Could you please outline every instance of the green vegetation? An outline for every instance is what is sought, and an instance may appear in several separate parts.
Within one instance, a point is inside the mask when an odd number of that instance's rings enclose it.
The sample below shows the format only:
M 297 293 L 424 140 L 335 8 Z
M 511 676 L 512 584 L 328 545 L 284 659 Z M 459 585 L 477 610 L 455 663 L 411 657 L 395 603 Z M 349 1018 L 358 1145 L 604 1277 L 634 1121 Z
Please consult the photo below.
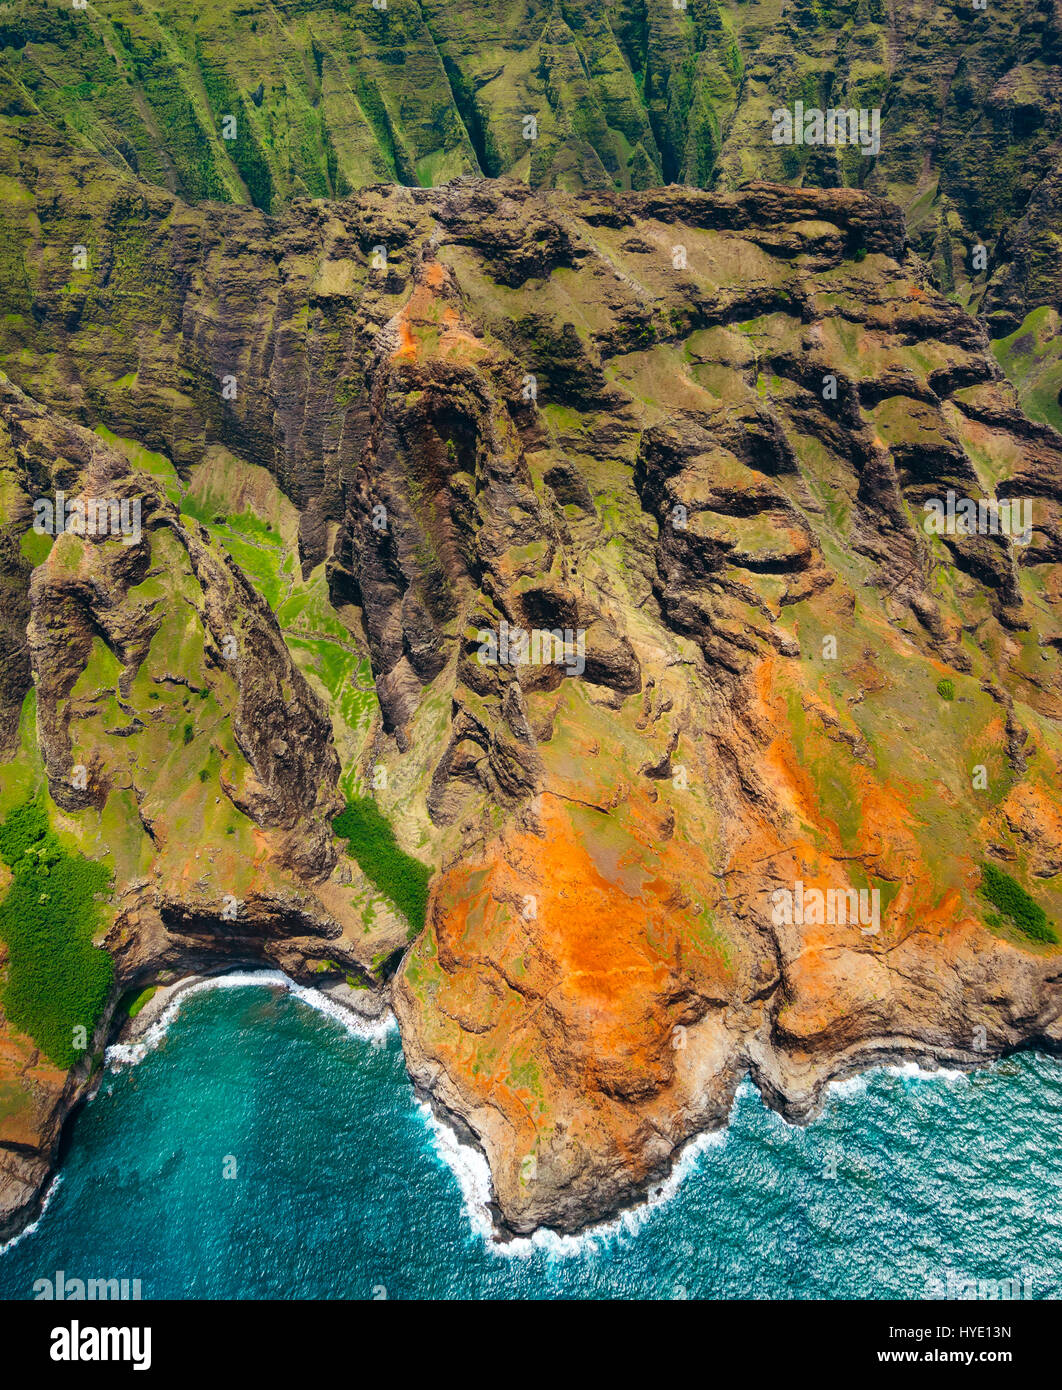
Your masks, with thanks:
M 1029 895 L 1013 877 L 989 863 L 983 863 L 981 892 L 1020 932 L 1032 941 L 1056 945 L 1059 939 L 1057 932 L 1038 903 Z M 998 925 L 998 918 L 990 917 L 990 925 Z
M 947 701 L 953 701 L 955 694 L 955 689 L 953 681 L 949 678 L 943 678 L 937 684 L 937 692 L 941 698 Z
M 1062 430 L 1062 321 L 1056 309 L 1043 305 L 1032 310 L 1014 333 L 992 342 L 992 350 L 1007 376 L 1017 389 L 1023 410 L 1032 418 Z
M 122 1008 L 129 1019 L 135 1018 L 155 995 L 158 989 L 158 985 L 151 985 L 135 994 L 131 991 L 123 1002 Z
M 424 927 L 431 868 L 407 855 L 397 846 L 392 828 L 371 797 L 349 800 L 345 811 L 332 822 L 337 835 L 347 840 L 351 853 L 375 887 L 389 898 L 406 918 L 413 930 L 419 933 Z
M 68 852 L 48 826 L 47 815 L 40 801 L 27 801 L 9 813 L 0 828 L 0 855 L 14 875 L 0 908 L 0 935 L 9 951 L 7 979 L 2 996 L 3 1007 L 13 1025 L 28 1034 L 55 1064 L 70 1068 L 84 1052 L 75 1045 L 75 1029 L 84 1028 L 88 1040 L 103 1009 L 114 979 L 111 955 L 91 943 L 101 920 L 95 896 L 108 890 L 111 875 L 105 866 Z
M 41 565 L 50 552 L 54 537 L 46 534 L 42 535 L 30 530 L 22 535 L 20 539 L 20 552 L 33 566 Z

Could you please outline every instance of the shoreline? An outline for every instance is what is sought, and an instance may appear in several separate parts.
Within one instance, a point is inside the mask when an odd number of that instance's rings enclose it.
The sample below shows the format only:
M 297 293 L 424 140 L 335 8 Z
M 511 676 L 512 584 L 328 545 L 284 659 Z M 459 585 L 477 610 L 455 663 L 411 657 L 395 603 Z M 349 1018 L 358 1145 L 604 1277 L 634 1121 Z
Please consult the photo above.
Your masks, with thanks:
M 302 984 L 273 966 L 248 964 L 244 966 L 227 965 L 215 971 L 191 971 L 173 982 L 158 986 L 156 992 L 135 1017 L 124 1020 L 104 1049 L 104 1069 L 136 1064 L 161 1038 L 178 1013 L 184 998 L 215 988 L 268 987 L 283 989 L 301 998 L 311 1007 L 332 1017 L 349 1032 L 367 1039 L 383 1034 L 396 1026 L 386 985 L 377 991 L 352 989 L 343 982 L 326 989 Z
M 164 1037 L 186 996 L 215 988 L 231 988 L 243 985 L 281 988 L 302 998 L 306 1005 L 327 1014 L 350 1034 L 368 1040 L 382 1036 L 397 1026 L 390 1005 L 390 989 L 386 984 L 375 990 L 354 990 L 341 981 L 328 988 L 301 984 L 270 964 L 252 960 L 242 962 L 222 961 L 216 969 L 187 970 L 174 980 L 157 986 L 155 993 L 134 1018 L 117 1018 L 118 1004 L 125 991 L 119 989 L 103 1031 L 102 1064 L 73 1084 L 72 1091 L 58 1103 L 61 1114 L 48 1150 L 35 1153 L 36 1166 L 44 1168 L 39 1178 L 17 1178 L 29 1194 L 0 1221 L 0 1255 L 36 1227 L 61 1177 L 58 1161 L 71 1120 L 81 1107 L 93 1101 L 108 1071 L 135 1065 Z
M 896 1047 L 880 1041 L 856 1055 L 838 1058 L 838 1069 L 815 1085 L 808 1105 L 773 1104 L 770 1097 L 784 1098 L 750 1067 L 736 1082 L 729 1096 L 725 1118 L 718 1124 L 695 1132 L 676 1145 L 662 1170 L 630 1192 L 630 1200 L 568 1232 L 544 1224 L 529 1233 L 508 1229 L 497 1203 L 486 1154 L 460 1116 L 451 1115 L 434 1095 L 428 1094 L 406 1073 L 436 1154 L 453 1173 L 471 1228 L 493 1255 L 520 1259 L 543 1249 L 556 1256 L 573 1256 L 624 1233 L 635 1234 L 651 1213 L 670 1204 L 706 1147 L 726 1142 L 732 1111 L 742 1086 L 752 1086 L 765 1108 L 776 1113 L 785 1124 L 804 1128 L 818 1120 L 832 1093 L 843 1094 L 857 1080 L 879 1071 L 931 1080 L 956 1081 L 1026 1050 L 1057 1059 L 1060 1051 L 1041 1040 L 972 1062 L 967 1054 L 932 1052 L 907 1038 Z M 273 967 L 252 964 L 188 973 L 160 987 L 135 1018 L 123 1021 L 104 1050 L 102 1068 L 64 1116 L 63 1129 L 77 1108 L 92 1101 L 106 1073 L 136 1065 L 163 1040 L 186 998 L 217 988 L 268 988 L 284 990 L 365 1042 L 384 1036 L 397 1026 L 387 990 L 358 992 L 341 983 L 328 989 L 302 984 Z M 25 1209 L 27 1220 L 0 1244 L 0 1256 L 37 1227 L 62 1179 L 61 1170 L 50 1166 L 47 1177 Z

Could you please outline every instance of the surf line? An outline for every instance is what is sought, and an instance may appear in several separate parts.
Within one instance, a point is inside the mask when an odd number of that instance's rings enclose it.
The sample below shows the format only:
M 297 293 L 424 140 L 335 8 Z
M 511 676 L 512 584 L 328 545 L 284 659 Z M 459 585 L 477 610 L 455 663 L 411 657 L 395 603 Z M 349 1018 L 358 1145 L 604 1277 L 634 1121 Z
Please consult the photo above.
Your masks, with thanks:
M 216 989 L 254 988 L 283 989 L 309 1007 L 331 1019 L 353 1037 L 377 1043 L 398 1026 L 389 1009 L 377 1020 L 370 1020 L 339 1004 L 320 991 L 299 984 L 279 970 L 263 969 L 259 970 L 239 970 L 177 982 L 157 1018 L 150 1022 L 141 1036 L 132 1042 L 111 1044 L 106 1050 L 103 1058 L 109 1069 L 116 1070 L 123 1066 L 136 1065 L 161 1042 L 177 1017 L 185 1000 L 197 994 Z
M 481 1149 L 468 1143 L 427 1101 L 418 1101 L 418 1109 L 432 1137 L 436 1153 L 452 1171 L 460 1189 L 463 1209 L 472 1229 L 492 1254 L 500 1258 L 519 1259 L 542 1253 L 555 1257 L 568 1258 L 596 1252 L 622 1235 L 636 1235 L 655 1212 L 672 1203 L 686 1179 L 695 1172 L 701 1155 L 709 1149 L 725 1144 L 730 1130 L 730 1115 L 725 1125 L 695 1134 L 680 1147 L 669 1172 L 643 1198 L 620 1212 L 575 1234 L 563 1234 L 542 1227 L 529 1235 L 499 1239 L 491 1213 L 494 1196 L 488 1162 Z M 871 1067 L 853 1076 L 826 1083 L 828 1097 L 841 1099 L 864 1090 L 872 1072 L 896 1075 L 900 1078 L 952 1082 L 970 1078 L 966 1071 L 942 1067 L 928 1071 L 911 1060 Z M 742 1095 L 757 1094 L 766 1109 L 788 1127 L 803 1129 L 769 1107 L 748 1075 L 736 1086 L 733 1105 Z
M 700 1155 L 706 1150 L 726 1143 L 729 1125 L 697 1133 L 681 1146 L 668 1174 L 653 1185 L 642 1198 L 613 1215 L 574 1234 L 561 1233 L 542 1227 L 530 1234 L 499 1239 L 491 1213 L 494 1196 L 487 1158 L 479 1148 L 471 1145 L 425 1101 L 418 1101 L 417 1107 L 432 1138 L 436 1155 L 451 1169 L 460 1190 L 463 1210 L 473 1231 L 492 1255 L 504 1259 L 526 1259 L 540 1253 L 561 1259 L 596 1253 L 622 1235 L 635 1236 L 652 1214 L 671 1203 L 685 1180 L 695 1169 Z
M 0 1244 L 0 1257 L 16 1246 L 26 1237 L 36 1232 L 41 1223 L 52 1200 L 62 1181 L 62 1172 L 57 1172 L 49 1184 L 42 1199 L 40 1210 L 36 1219 L 3 1244 Z

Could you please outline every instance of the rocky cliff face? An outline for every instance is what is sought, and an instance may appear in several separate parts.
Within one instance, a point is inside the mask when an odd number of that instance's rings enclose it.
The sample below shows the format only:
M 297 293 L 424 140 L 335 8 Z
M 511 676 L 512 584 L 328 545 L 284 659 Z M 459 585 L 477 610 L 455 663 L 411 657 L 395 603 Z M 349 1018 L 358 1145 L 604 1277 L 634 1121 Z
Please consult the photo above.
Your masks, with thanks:
M 540 189 L 644 189 L 672 182 L 731 189 L 751 179 L 862 188 L 900 201 L 940 287 L 990 309 L 998 336 L 1014 330 L 1038 304 L 1058 306 L 1059 199 L 1052 186 L 1062 132 L 1059 80 L 1062 22 L 1057 0 L 995 0 L 981 8 L 927 0 L 892 7 L 877 0 L 606 0 L 522 0 L 499 9 L 457 0 L 388 0 L 386 6 L 303 3 L 255 7 L 224 0 L 205 11 L 127 0 L 74 13 L 67 4 L 33 0 L 0 6 L 0 80 L 10 110 L 28 104 L 53 126 L 88 143 L 115 167 L 189 198 L 248 203 L 276 213 L 297 196 L 334 197 L 375 182 L 433 186 L 463 175 L 513 175 Z M 774 144 L 773 112 L 805 107 L 879 111 L 881 144 L 869 157 L 849 145 Z
M 269 959 L 296 973 L 379 985 L 406 934 L 395 916 L 366 920 L 356 865 L 343 858 L 327 824 L 348 773 L 370 786 L 404 846 L 437 865 L 427 920 L 389 982 L 412 1077 L 487 1152 L 503 1227 L 575 1229 L 622 1206 L 657 1180 L 690 1135 L 722 1122 L 744 1073 L 792 1119 L 812 1114 L 826 1080 L 890 1057 L 975 1063 L 1024 1044 L 1055 1045 L 1062 1003 L 1057 933 L 1022 930 L 1037 914 L 1062 923 L 1060 528 L 1062 436 L 1024 416 L 978 322 L 934 288 L 898 206 L 853 189 L 755 184 L 730 194 L 684 189 L 537 194 L 514 180 L 464 180 L 434 191 L 378 186 L 333 204 L 298 201 L 277 219 L 251 208 L 192 207 L 161 190 L 120 180 L 31 121 L 21 149 L 5 143 L 0 174 L 20 190 L 4 225 L 0 362 L 13 382 L 0 397 L 8 591 L 5 798 L 39 775 L 63 831 L 116 865 L 113 921 L 105 934 L 123 985 L 213 959 Z M 58 536 L 46 556 L 20 560 L 33 499 L 57 490 L 142 499 L 144 530 L 138 542 Z M 63 1110 L 87 1078 L 50 1073 L 30 1041 L 7 1033 L 8 1078 L 27 1099 L 0 1144 L 41 1173 Z M 378 705 L 361 725 L 347 719 L 345 690 L 310 679 L 295 599 L 370 661 Z M 1008 501 L 1028 535 L 926 530 L 926 517 L 949 497 Z M 244 513 L 268 505 L 283 539 L 282 581 L 261 567 Z M 1005 869 L 1018 886 L 1004 911 L 982 893 L 984 863 Z

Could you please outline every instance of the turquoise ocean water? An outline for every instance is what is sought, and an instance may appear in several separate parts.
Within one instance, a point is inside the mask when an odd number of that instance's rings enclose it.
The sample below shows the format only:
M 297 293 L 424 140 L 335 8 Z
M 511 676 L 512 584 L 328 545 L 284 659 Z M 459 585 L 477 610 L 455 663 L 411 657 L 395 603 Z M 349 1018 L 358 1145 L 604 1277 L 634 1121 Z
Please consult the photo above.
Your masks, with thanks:
M 1026 1279 L 1033 1298 L 1057 1297 L 1062 1276 L 1062 1063 L 1027 1053 L 970 1076 L 880 1070 L 833 1088 L 823 1116 L 807 1129 L 788 1126 L 743 1084 L 727 1131 L 695 1146 L 661 1199 L 588 1238 L 523 1240 L 501 1251 L 489 1241 L 482 1205 L 482 1163 L 457 1148 L 417 1102 L 406 1076 L 397 1031 L 366 1038 L 282 988 L 243 984 L 188 995 L 161 1040 L 137 1062 L 109 1071 L 96 1098 L 79 1113 L 71 1128 L 58 1181 L 38 1225 L 0 1253 L 0 1298 L 31 1298 L 38 1277 L 140 1278 L 144 1298 L 374 1297 L 622 1297 L 923 1298 L 933 1279 Z

